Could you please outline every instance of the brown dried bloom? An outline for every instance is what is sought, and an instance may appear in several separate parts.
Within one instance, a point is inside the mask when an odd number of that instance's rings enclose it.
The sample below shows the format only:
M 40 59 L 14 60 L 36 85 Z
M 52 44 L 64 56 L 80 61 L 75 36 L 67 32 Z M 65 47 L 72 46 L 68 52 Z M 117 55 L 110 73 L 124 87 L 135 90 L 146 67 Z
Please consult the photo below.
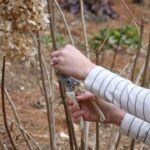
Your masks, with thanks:
M 29 33 L 32 31 L 34 33 L 44 29 L 48 24 L 49 22 L 48 15 L 45 11 L 46 6 L 47 4 L 45 0 L 25 0 L 27 1 L 21 0 L 0 0 L 0 49 L 2 49 L 5 53 L 6 51 L 7 56 L 12 57 L 20 56 L 21 57 L 25 56 L 29 56 L 32 54 L 32 50 L 35 49 L 34 47 L 32 38 Z

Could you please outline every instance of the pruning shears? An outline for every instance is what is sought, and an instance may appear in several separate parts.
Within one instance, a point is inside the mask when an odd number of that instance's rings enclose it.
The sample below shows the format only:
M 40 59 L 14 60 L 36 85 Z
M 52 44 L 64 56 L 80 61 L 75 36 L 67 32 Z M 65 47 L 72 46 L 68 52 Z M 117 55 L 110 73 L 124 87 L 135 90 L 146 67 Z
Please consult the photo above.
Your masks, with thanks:
M 65 87 L 67 96 L 71 98 L 72 98 L 74 104 L 75 104 L 79 105 L 76 99 L 76 96 L 74 90 L 75 92 L 75 89 L 81 92 L 84 92 L 85 91 L 84 86 L 82 82 L 72 77 L 70 77 L 63 75 L 59 75 L 58 78 L 62 83 Z M 91 102 L 98 114 L 100 118 L 100 122 L 104 123 L 103 122 L 105 121 L 105 117 L 103 113 L 96 103 L 95 101 L 91 101 Z M 83 117 L 81 120 L 81 127 L 83 124 Z

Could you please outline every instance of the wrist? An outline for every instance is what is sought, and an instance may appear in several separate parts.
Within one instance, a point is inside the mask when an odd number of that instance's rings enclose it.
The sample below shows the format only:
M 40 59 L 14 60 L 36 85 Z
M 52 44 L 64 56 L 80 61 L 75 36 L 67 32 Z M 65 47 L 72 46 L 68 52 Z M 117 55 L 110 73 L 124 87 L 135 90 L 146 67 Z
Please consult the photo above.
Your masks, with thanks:
M 104 114 L 106 118 L 106 123 L 110 123 L 114 124 L 118 126 L 120 126 L 125 115 L 125 112 L 113 104 L 106 102 L 102 101 L 104 100 L 100 101 L 101 100 L 97 98 L 97 101 L 96 101 L 99 106 Z
M 96 65 L 92 63 L 90 65 L 89 64 L 87 68 L 85 68 L 85 70 L 82 76 L 82 80 L 85 80 L 88 75 L 92 70 L 93 69 L 97 66 Z
M 111 118 L 111 123 L 116 124 L 114 125 L 120 126 L 122 121 L 125 116 L 125 112 L 120 109 L 116 110 L 118 111 L 114 111 L 116 112 L 111 114 L 113 116 L 109 117 Z

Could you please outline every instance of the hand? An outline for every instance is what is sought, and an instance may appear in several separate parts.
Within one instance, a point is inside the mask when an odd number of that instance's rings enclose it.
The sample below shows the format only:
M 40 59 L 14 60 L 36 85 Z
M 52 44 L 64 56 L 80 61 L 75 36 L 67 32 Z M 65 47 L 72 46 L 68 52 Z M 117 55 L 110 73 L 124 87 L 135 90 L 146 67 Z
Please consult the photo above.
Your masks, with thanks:
M 80 107 L 76 105 L 73 104 L 72 100 L 68 100 L 68 102 L 69 110 L 71 111 L 73 119 L 74 119 L 74 123 L 75 121 L 76 123 L 80 121 L 81 115 L 85 121 L 98 122 L 99 122 L 100 119 L 99 118 L 98 114 L 94 108 L 90 101 L 94 100 L 93 101 L 97 98 L 94 95 L 88 92 L 84 92 L 86 93 L 83 93 L 76 97 L 77 100 L 80 106 Z
M 104 114 L 106 118 L 106 123 L 112 123 L 118 125 L 119 127 L 125 115 L 125 112 L 124 112 L 119 108 L 112 104 L 104 101 L 99 98 L 88 92 L 85 92 L 78 96 L 77 97 L 77 101 L 79 102 L 80 106 L 81 107 L 79 107 L 75 105 L 70 101 L 68 103 L 69 108 L 72 114 L 72 116 L 75 122 L 79 122 L 79 121 L 82 115 L 85 121 L 93 121 L 98 122 L 100 120 L 99 116 L 93 106 L 92 106 L 90 101 L 95 101 Z
M 51 55 L 51 57 L 53 61 L 53 65 L 57 70 L 66 75 L 71 76 L 77 79 L 84 80 L 89 73 L 96 65 L 94 64 L 90 61 L 78 50 L 74 47 L 70 45 L 65 46 L 62 50 L 53 52 Z

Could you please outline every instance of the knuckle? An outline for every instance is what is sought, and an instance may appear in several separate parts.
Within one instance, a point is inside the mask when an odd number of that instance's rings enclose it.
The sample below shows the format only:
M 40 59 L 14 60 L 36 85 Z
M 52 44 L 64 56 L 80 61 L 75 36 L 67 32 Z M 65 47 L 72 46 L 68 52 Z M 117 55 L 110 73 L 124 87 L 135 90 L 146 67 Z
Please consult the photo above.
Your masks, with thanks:
M 68 45 L 67 43 L 66 48 L 71 48 L 73 46 L 69 44 Z
M 64 51 L 62 52 L 61 53 L 61 57 L 65 57 L 65 51 Z
M 67 45 L 65 48 L 65 52 L 69 52 L 68 51 L 70 52 L 71 49 L 72 51 L 74 47 L 71 45 Z
M 60 50 L 59 55 L 62 56 L 64 52 L 62 50 L 61 52 Z

